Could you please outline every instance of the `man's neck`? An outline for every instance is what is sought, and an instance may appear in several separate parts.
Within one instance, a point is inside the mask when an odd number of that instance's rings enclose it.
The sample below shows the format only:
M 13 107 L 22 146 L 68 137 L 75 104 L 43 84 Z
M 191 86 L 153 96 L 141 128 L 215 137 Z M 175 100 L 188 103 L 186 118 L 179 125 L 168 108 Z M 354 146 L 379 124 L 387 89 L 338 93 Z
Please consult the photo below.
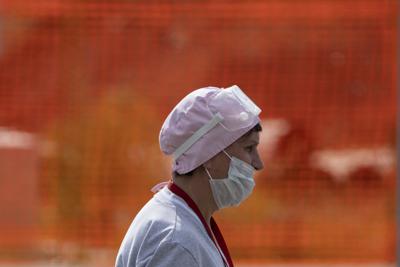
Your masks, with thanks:
M 208 177 L 196 174 L 191 175 L 193 176 L 182 176 L 174 177 L 174 183 L 178 186 L 190 196 L 197 206 L 202 214 L 208 225 L 210 226 L 210 220 L 213 213 L 217 210 L 208 181 Z

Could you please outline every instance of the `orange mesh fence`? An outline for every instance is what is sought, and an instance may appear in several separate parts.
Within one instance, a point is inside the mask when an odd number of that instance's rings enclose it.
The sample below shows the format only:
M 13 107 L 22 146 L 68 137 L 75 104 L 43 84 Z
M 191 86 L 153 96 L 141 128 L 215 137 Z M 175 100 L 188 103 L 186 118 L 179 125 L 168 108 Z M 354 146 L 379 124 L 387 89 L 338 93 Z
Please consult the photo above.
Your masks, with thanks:
M 224 86 L 240 85 L 261 107 L 263 129 L 260 148 L 266 169 L 256 177 L 256 192 L 239 208 L 221 211 L 217 217 L 235 260 L 264 261 L 346 261 L 393 262 L 395 257 L 395 152 L 396 80 L 395 71 L 396 1 L 371 0 L 367 1 L 190 1 L 30 1 L 12 0 L 0 4 L 0 259 L 34 259 L 51 258 L 68 251 L 80 258 L 86 250 L 104 248 L 116 252 L 126 230 L 135 214 L 151 196 L 149 189 L 157 182 L 169 179 L 170 162 L 163 157 L 158 147 L 158 131 L 169 110 L 190 90 L 208 85 Z

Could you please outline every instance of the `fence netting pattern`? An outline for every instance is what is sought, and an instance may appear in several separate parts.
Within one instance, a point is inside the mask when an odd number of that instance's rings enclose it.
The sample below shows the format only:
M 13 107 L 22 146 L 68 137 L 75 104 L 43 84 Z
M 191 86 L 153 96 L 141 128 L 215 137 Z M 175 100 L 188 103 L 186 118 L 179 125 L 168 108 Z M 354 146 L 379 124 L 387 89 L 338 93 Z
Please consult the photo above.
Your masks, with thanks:
M 221 211 L 217 216 L 234 260 L 275 261 L 376 261 L 393 262 L 395 258 L 395 158 L 396 78 L 395 73 L 396 1 L 371 0 L 367 1 L 154 1 L 30 1 L 14 0 L 1 3 L 0 11 L 0 259 L 53 257 L 64 250 L 78 252 L 93 248 L 117 249 L 131 220 L 152 194 L 149 190 L 154 184 L 170 178 L 170 161 L 162 156 L 158 146 L 158 131 L 168 112 L 182 97 L 193 89 L 209 85 L 225 87 L 238 83 L 262 108 L 261 154 L 266 168 L 256 178 L 257 186 L 252 196 L 240 207 Z

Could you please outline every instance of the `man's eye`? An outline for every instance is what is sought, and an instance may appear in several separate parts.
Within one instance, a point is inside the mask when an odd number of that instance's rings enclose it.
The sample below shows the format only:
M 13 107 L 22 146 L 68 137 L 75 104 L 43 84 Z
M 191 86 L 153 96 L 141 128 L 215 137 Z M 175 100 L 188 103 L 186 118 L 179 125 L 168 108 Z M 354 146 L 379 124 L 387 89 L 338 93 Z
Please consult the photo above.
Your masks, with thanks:
M 253 146 L 247 146 L 249 147 L 245 147 L 245 150 L 249 152 L 251 152 L 253 150 Z

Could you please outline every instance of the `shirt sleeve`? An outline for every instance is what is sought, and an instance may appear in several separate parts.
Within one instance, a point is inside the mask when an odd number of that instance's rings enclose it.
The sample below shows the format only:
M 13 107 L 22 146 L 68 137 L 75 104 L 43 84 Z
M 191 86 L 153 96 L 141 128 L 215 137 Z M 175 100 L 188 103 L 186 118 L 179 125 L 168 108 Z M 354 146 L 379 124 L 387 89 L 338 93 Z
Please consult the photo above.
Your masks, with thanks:
M 178 243 L 174 242 L 166 242 L 161 244 L 156 251 L 149 260 L 144 266 L 149 267 L 174 267 L 178 266 L 193 267 L 199 267 L 198 263 L 190 251 L 185 248 Z

